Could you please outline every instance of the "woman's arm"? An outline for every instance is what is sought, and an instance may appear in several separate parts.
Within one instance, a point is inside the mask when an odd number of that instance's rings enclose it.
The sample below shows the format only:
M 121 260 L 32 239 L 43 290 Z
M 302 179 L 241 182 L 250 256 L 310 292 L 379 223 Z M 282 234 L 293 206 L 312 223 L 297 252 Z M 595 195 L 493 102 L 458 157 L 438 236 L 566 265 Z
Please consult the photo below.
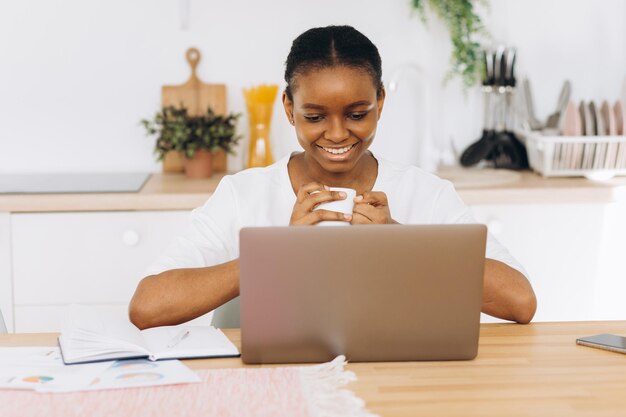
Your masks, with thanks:
M 482 312 L 492 316 L 525 324 L 530 322 L 536 312 L 536 297 L 529 282 L 523 274 L 502 262 L 486 258 L 485 265 Z M 354 216 L 351 223 L 355 224 L 390 223 L 398 224 L 391 217 L 388 205 L 387 196 L 381 192 L 366 192 L 362 195 L 355 198 Z
M 239 259 L 210 267 L 175 269 L 147 277 L 141 280 L 129 305 L 129 315 L 131 322 L 141 329 L 159 326 L 179 324 L 198 317 L 211 311 L 239 295 Z M 343 214 L 325 210 L 311 211 L 317 203 L 344 199 L 338 192 L 331 192 L 319 183 L 312 183 L 302 187 L 298 192 L 298 199 L 294 207 L 290 224 L 313 224 L 323 220 L 334 220 L 349 221 Z M 213 211 L 224 208 L 225 212 L 219 212 L 209 216 L 205 213 L 196 213 L 196 223 L 206 225 L 211 223 L 202 221 L 202 217 L 229 218 L 231 208 L 236 204 L 226 198 L 232 194 L 224 192 L 228 188 L 222 188 L 222 181 L 210 201 L 214 203 L 210 206 Z M 201 236 L 215 233 L 207 226 L 208 230 L 202 230 Z M 187 247 L 183 247 L 178 252 L 182 252 Z M 199 252 L 205 248 L 198 248 Z M 313 190 L 319 193 L 312 194 Z
M 499 261 L 490 259 L 486 259 L 485 264 L 483 297 L 482 312 L 498 318 L 515 321 L 524 324 L 529 323 L 532 319 L 536 311 L 537 303 L 534 292 L 527 278 L 521 273 L 515 269 Z
M 141 329 L 159 326 L 180 324 L 205 314 L 239 295 L 239 259 L 218 265 L 202 268 L 191 268 L 170 270 L 156 275 L 149 276 L 141 280 L 129 305 L 129 314 L 131 322 Z

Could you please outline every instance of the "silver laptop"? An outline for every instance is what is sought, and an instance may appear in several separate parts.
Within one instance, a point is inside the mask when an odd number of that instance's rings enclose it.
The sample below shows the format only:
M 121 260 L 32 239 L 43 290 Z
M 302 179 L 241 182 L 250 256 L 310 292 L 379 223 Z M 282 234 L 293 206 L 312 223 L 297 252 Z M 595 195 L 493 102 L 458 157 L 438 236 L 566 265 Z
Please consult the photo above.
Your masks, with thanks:
M 391 225 L 336 227 L 287 227 L 243 228 L 240 235 L 240 280 L 242 360 L 248 364 L 323 362 L 342 354 L 350 361 L 468 360 L 477 356 L 487 227 L 477 224 L 458 225 Z

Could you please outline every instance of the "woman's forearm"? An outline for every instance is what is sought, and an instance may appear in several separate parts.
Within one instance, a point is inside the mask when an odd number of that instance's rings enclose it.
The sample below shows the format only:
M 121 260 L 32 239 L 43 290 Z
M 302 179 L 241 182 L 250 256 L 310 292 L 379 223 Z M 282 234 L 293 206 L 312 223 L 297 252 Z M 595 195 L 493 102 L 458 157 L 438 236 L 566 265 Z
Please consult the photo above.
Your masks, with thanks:
M 159 326 L 180 324 L 205 314 L 239 295 L 239 260 L 237 259 L 226 263 L 206 268 L 191 268 L 170 270 L 157 275 L 148 276 L 140 282 L 129 305 L 129 315 L 131 322 L 141 329 Z
M 483 298 L 482 312 L 492 316 L 525 324 L 531 321 L 536 311 L 537 303 L 534 292 L 529 282 L 523 274 L 503 263 L 492 259 L 486 259 L 485 264 Z
M 140 329 L 159 326 L 180 324 L 205 314 L 239 295 L 239 259 L 218 265 L 204 268 L 175 269 L 144 278 L 138 286 L 129 306 L 130 320 Z M 492 316 L 521 323 L 529 323 L 536 310 L 536 297 L 529 282 L 523 274 L 505 264 L 488 258 L 485 265 L 482 312 Z

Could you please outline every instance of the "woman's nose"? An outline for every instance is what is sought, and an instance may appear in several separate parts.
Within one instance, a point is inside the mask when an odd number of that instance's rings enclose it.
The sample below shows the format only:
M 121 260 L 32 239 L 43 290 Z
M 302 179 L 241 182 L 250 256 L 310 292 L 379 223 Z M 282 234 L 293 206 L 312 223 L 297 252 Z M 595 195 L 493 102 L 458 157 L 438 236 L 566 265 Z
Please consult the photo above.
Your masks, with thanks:
M 324 135 L 325 139 L 329 140 L 333 142 L 339 143 L 349 138 L 349 132 L 342 118 L 341 119 L 333 118 L 328 129 L 326 130 Z

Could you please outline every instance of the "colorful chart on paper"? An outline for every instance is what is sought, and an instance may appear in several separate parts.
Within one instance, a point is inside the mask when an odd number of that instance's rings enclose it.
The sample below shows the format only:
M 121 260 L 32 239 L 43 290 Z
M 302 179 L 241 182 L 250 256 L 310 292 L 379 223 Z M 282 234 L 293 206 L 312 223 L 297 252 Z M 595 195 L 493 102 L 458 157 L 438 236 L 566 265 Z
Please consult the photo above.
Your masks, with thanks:
M 135 373 L 128 373 L 117 376 L 116 380 L 117 379 L 126 382 L 147 382 L 156 381 L 163 378 L 163 374 L 152 372 L 137 372 Z
M 25 377 L 22 379 L 24 382 L 33 383 L 45 383 L 54 380 L 54 378 L 49 376 L 28 376 L 30 377 Z

